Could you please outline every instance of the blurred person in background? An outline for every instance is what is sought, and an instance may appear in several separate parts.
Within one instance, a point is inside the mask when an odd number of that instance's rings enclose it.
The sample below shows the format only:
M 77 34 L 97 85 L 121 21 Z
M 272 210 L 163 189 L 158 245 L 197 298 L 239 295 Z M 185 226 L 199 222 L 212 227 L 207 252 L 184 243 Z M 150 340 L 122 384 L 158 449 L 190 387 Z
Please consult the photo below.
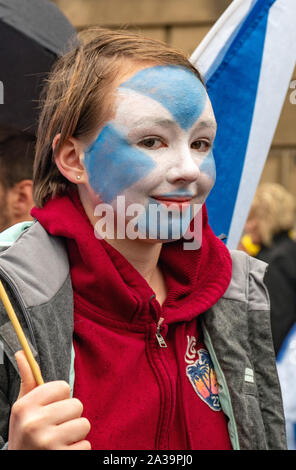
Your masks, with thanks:
M 35 140 L 34 136 L 19 132 L 19 133 L 9 136 L 0 142 L 0 233 L 16 223 L 33 220 L 30 213 L 33 206 L 32 185 L 33 163 L 34 158 Z
M 259 186 L 255 195 L 245 227 L 245 234 L 241 242 L 243 249 L 253 256 L 266 262 L 269 266 L 264 280 L 269 292 L 271 307 L 271 324 L 274 344 L 276 355 L 278 355 L 284 340 L 291 329 L 296 320 L 296 247 L 294 227 L 295 221 L 295 199 L 281 184 L 271 183 L 266 183 Z
M 271 324 L 275 350 L 277 358 L 277 366 L 281 388 L 286 422 L 286 427 L 288 450 L 296 450 L 296 402 L 294 393 L 296 380 L 296 259 L 296 249 L 294 225 L 295 221 L 295 202 L 293 196 L 279 184 L 269 183 L 260 185 L 254 199 L 245 228 L 245 234 L 242 238 L 240 248 L 257 258 L 264 260 L 269 264 L 265 278 L 265 283 L 269 291 L 271 306 Z

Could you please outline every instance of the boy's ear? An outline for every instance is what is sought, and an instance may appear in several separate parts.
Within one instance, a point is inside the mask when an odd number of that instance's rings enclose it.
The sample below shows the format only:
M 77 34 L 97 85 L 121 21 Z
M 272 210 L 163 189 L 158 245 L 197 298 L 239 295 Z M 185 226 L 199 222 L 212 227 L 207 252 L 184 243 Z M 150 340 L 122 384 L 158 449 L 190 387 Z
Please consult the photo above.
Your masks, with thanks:
M 14 224 L 20 221 L 31 220 L 30 212 L 34 204 L 33 199 L 33 184 L 32 180 L 26 179 L 27 180 L 22 180 L 14 185 L 8 192 L 8 199 L 10 207 L 10 212 L 13 218 Z
M 69 137 L 58 150 L 55 155 L 55 161 L 58 168 L 65 178 L 71 182 L 77 184 L 82 183 L 86 183 L 88 179 L 87 174 L 85 168 L 83 164 L 83 157 L 84 155 L 83 150 L 82 143 L 73 137 Z M 53 141 L 52 147 L 54 152 L 60 138 L 60 134 L 57 134 Z

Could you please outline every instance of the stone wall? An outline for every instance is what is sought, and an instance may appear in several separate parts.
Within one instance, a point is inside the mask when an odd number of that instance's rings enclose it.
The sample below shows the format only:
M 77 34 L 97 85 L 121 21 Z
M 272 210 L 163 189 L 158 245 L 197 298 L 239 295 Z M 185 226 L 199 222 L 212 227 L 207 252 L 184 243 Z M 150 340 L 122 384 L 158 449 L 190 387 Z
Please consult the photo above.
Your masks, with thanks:
M 164 41 L 190 55 L 214 23 L 231 2 L 231 0 L 55 0 L 55 2 L 78 30 L 91 25 L 97 25 L 115 28 L 121 27 L 134 29 L 144 35 Z M 270 152 L 262 176 L 262 181 L 275 181 L 283 184 L 296 195 L 296 103 L 292 104 L 292 94 L 296 86 L 295 81 L 295 87 L 288 90 L 286 98 Z M 296 68 L 292 79 L 296 81 Z

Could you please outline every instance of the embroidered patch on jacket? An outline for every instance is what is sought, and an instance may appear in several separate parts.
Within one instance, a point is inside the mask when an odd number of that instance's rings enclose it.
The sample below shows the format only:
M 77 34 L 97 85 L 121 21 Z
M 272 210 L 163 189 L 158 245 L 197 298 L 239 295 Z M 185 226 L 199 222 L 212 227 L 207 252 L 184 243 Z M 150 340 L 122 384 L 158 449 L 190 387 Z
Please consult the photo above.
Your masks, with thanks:
M 187 336 L 188 342 L 185 358 L 185 362 L 189 365 L 186 368 L 186 373 L 189 380 L 198 396 L 214 411 L 220 411 L 221 409 L 218 392 L 218 387 L 217 380 L 213 365 L 208 351 L 203 348 L 196 350 L 196 338 Z

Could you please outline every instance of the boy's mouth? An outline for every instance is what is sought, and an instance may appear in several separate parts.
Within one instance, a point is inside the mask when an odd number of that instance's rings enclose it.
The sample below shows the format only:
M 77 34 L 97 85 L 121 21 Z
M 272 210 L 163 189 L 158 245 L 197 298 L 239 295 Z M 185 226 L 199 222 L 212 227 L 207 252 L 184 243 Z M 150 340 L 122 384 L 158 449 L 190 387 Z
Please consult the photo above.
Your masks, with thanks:
M 185 208 L 189 206 L 192 199 L 192 196 L 181 196 L 176 194 L 176 195 L 171 194 L 170 196 L 166 195 L 160 196 L 154 196 L 151 198 L 155 200 L 159 203 L 163 204 L 168 207 L 170 207 L 174 210 L 174 206 L 179 209 L 181 208 Z

